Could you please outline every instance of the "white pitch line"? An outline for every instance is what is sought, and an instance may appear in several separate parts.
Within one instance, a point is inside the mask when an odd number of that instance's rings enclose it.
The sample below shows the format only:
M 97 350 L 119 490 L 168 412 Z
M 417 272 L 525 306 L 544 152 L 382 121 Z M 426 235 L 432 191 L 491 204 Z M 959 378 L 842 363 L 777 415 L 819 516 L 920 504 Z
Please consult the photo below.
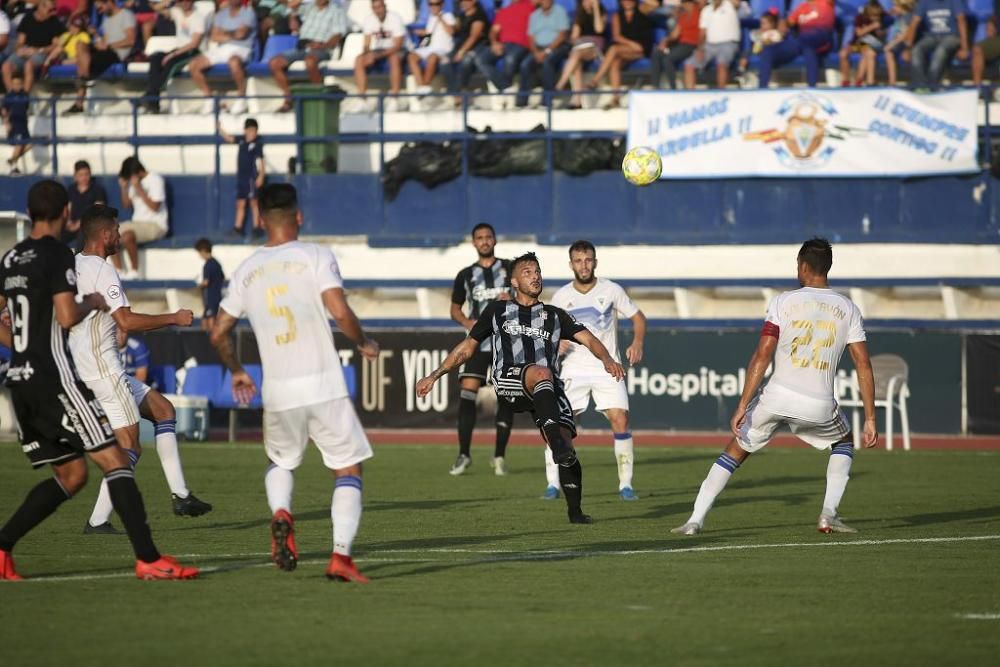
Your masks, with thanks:
M 964 620 L 1000 620 L 1000 613 L 967 613 L 963 614 L 955 614 L 955 617 Z

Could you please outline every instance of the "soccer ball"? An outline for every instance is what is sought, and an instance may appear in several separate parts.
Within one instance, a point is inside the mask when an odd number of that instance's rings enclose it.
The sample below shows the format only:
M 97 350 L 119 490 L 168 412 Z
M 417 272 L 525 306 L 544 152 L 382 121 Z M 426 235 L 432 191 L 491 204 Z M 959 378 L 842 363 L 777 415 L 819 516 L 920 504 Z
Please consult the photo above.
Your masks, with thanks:
M 660 177 L 662 170 L 662 162 L 656 151 L 647 147 L 635 147 L 628 151 L 623 160 L 622 167 L 623 174 L 627 181 L 638 186 L 645 186 L 654 182 Z

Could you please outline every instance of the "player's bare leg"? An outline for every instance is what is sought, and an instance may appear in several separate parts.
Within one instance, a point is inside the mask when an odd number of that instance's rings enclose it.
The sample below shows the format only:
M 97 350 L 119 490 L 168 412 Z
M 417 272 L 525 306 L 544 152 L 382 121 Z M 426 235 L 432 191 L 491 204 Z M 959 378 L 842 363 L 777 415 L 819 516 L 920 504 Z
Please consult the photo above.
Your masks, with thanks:
M 114 508 L 106 478 L 101 483 L 100 489 L 92 513 L 83 530 L 83 534 L 121 534 L 109 521 Z M 117 442 L 128 458 L 130 468 L 134 470 L 141 456 L 141 446 L 138 439 L 139 430 L 138 423 L 129 426 L 113 430 Z
M 156 390 L 149 390 L 139 407 L 141 416 L 154 423 L 155 437 L 155 447 L 165 477 L 171 492 L 172 509 L 175 515 L 197 517 L 212 511 L 212 505 L 197 498 L 187 487 L 180 457 L 176 434 L 176 413 L 172 403 Z
M 333 580 L 360 583 L 368 583 L 368 579 L 359 572 L 351 557 L 351 548 L 359 526 L 362 512 L 362 467 L 360 463 L 346 468 L 334 470 L 335 484 L 331 509 L 331 514 L 333 525 L 333 552 L 326 573 L 327 577 Z
M 634 462 L 634 446 L 629 423 L 629 411 L 621 408 L 609 408 L 604 412 L 612 428 L 614 440 L 614 453 L 616 458 L 619 481 L 619 496 L 626 501 L 638 500 L 638 496 L 634 492 L 632 483 Z
M 234 233 L 242 233 L 244 226 L 246 215 L 246 199 L 241 198 L 236 200 L 235 205 L 235 215 L 233 229 Z
M 734 437 L 727 445 L 723 453 L 719 455 L 702 484 L 695 501 L 693 511 L 689 519 L 682 525 L 671 530 L 671 532 L 686 535 L 694 535 L 700 533 L 707 514 L 717 497 L 725 487 L 731 476 L 750 454 L 741 448 Z

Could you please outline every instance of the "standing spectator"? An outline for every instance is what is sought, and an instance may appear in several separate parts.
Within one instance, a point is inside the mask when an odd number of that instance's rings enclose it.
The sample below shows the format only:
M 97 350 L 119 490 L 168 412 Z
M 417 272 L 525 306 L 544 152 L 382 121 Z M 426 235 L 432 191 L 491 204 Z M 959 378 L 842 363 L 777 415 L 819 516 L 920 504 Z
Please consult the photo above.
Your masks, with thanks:
M 206 97 L 211 97 L 212 93 L 204 71 L 215 65 L 227 64 L 237 89 L 238 100 L 228 109 L 233 115 L 246 112 L 246 75 L 244 67 L 251 55 L 256 27 L 256 17 L 253 10 L 242 5 L 240 0 L 225 0 L 225 6 L 219 9 L 214 17 L 207 51 L 191 60 L 189 70 L 193 82 Z M 208 98 L 202 108 L 202 114 L 206 115 L 214 113 L 214 101 Z
M 77 47 L 77 98 L 74 104 L 63 113 L 68 114 L 84 113 L 83 103 L 89 86 L 113 65 L 124 62 L 131 52 L 136 42 L 136 22 L 134 14 L 130 10 L 121 8 L 112 0 L 95 0 L 95 6 L 98 12 L 104 16 L 101 26 L 100 33 L 91 43 L 80 42 Z
M 220 263 L 212 256 L 212 243 L 206 238 L 201 238 L 196 242 L 194 247 L 204 262 L 201 280 L 198 285 L 201 289 L 204 308 L 201 324 L 203 330 L 210 331 L 213 327 L 222 298 L 222 291 L 225 280 L 224 273 Z
M 220 123 L 218 129 L 221 137 L 227 144 L 238 144 L 236 203 L 235 221 L 233 229 L 234 233 L 242 236 L 246 213 L 246 205 L 249 200 L 254 233 L 262 230 L 257 199 L 257 194 L 263 186 L 265 178 L 265 170 L 262 144 L 259 137 L 259 129 L 257 121 L 251 117 L 245 121 L 243 134 L 238 140 L 224 131 Z
M 486 46 L 489 24 L 489 19 L 477 0 L 460 0 L 460 11 L 456 18 L 456 26 L 453 38 L 454 50 L 450 55 L 448 65 L 444 68 L 449 92 L 457 96 L 466 87 L 473 72 L 486 53 Z M 456 107 L 461 105 L 462 99 L 456 96 L 453 102 Z
M 62 241 L 71 247 L 76 247 L 82 217 L 84 212 L 92 206 L 98 204 L 106 204 L 108 200 L 107 193 L 103 186 L 93 180 L 91 168 L 88 162 L 81 159 L 74 164 L 73 182 L 68 189 L 70 204 L 70 217 L 65 227 Z
M 487 79 L 488 90 L 492 93 L 504 92 L 512 83 L 514 74 L 519 71 L 522 62 L 530 53 L 530 42 L 528 35 L 530 18 L 535 9 L 534 0 L 517 0 L 497 12 L 492 25 L 489 29 L 489 50 L 481 50 L 481 56 L 477 64 L 478 68 Z M 500 102 L 500 98 L 493 98 L 493 102 Z M 500 104 L 494 104 L 494 108 L 499 108 Z M 496 64 L 502 60 L 502 66 Z
M 17 175 L 21 173 L 17 165 L 18 160 L 31 149 L 30 138 L 28 127 L 28 116 L 30 104 L 30 96 L 25 92 L 23 78 L 19 75 L 15 75 L 12 79 L 12 86 L 4 96 L 1 110 L 7 135 L 8 143 L 14 147 L 11 157 L 7 160 L 11 175 Z
M 121 240 L 129 259 L 131 268 L 122 274 L 123 280 L 136 280 L 139 276 L 138 245 L 152 242 L 163 238 L 169 231 L 165 180 L 158 174 L 148 172 L 135 156 L 124 159 L 119 175 L 119 184 L 122 206 L 133 210 L 132 220 L 119 225 Z M 121 253 L 117 253 L 111 257 L 115 266 L 122 273 Z
M 5 90 L 11 90 L 13 86 L 13 75 L 18 72 L 23 72 L 23 88 L 26 93 L 30 93 L 34 84 L 36 70 L 42 67 L 51 52 L 61 50 L 60 37 L 66 30 L 62 22 L 53 14 L 53 0 L 39 0 L 34 12 L 25 14 L 18 25 L 16 42 L 13 53 L 4 61 L 1 70 Z
M 806 0 L 789 14 L 788 20 L 779 23 L 779 30 L 784 36 L 783 41 L 767 46 L 761 53 L 759 69 L 759 86 L 766 89 L 769 85 L 771 73 L 774 68 L 790 62 L 801 55 L 805 61 L 807 86 L 816 87 L 820 66 L 823 56 L 832 50 L 836 16 L 832 0 Z M 790 33 L 790 28 L 797 28 L 797 34 Z
M 669 34 L 659 43 L 651 56 L 651 83 L 655 89 L 660 87 L 662 74 L 666 73 L 670 89 L 676 89 L 676 67 L 682 65 L 693 54 L 700 44 L 701 39 L 699 23 L 701 8 L 698 0 L 683 0 L 677 13 L 675 26 Z
M 966 21 L 965 8 L 961 0 L 919 0 L 914 18 L 910 23 L 907 43 L 912 46 L 911 86 L 917 90 L 936 89 L 939 85 L 949 61 L 954 57 L 963 61 L 969 57 L 968 29 Z M 926 23 L 926 28 L 920 40 L 916 41 L 917 30 L 921 23 Z
M 854 33 L 851 43 L 843 47 L 839 53 L 841 74 L 843 85 L 850 86 L 853 80 L 854 86 L 860 86 L 864 83 L 870 86 L 874 84 L 877 54 L 885 49 L 887 31 L 884 25 L 884 11 L 879 0 L 869 0 L 858 13 L 854 20 Z M 850 71 L 850 57 L 851 53 L 859 53 L 861 58 L 855 77 L 852 79 Z
M 570 36 L 571 49 L 559 80 L 555 86 L 555 90 L 564 90 L 572 77 L 574 95 L 568 100 L 567 109 L 582 109 L 579 92 L 583 87 L 583 64 L 600 58 L 604 50 L 605 10 L 600 0 L 577 0 L 577 7 Z
M 286 97 L 278 112 L 283 113 L 291 111 L 293 107 L 288 79 L 286 73 L 290 64 L 299 61 L 305 61 L 309 80 L 314 84 L 322 84 L 322 75 L 319 68 L 319 61 L 331 59 L 331 51 L 339 45 L 348 31 L 347 16 L 342 8 L 329 0 L 315 0 L 312 4 L 306 5 L 299 14 L 292 17 L 292 29 L 298 31 L 298 43 L 296 48 L 284 52 L 271 59 L 269 66 L 276 83 Z M 297 7 L 299 0 L 293 0 Z
M 613 92 L 611 101 L 604 107 L 607 109 L 620 107 L 621 67 L 644 57 L 649 56 L 653 45 L 653 24 L 650 18 L 637 9 L 637 0 L 620 0 L 619 10 L 612 18 L 612 43 L 601 66 L 590 83 L 590 87 L 596 89 L 605 76 L 610 72 L 610 81 Z
M 456 20 L 452 12 L 443 12 L 443 0 L 430 0 L 428 21 L 424 28 L 415 30 L 415 34 L 421 38 L 421 45 L 408 54 L 408 63 L 420 93 L 428 93 L 440 61 L 446 61 L 454 46 L 454 34 L 456 30 Z M 422 62 L 427 64 L 421 68 Z
M 997 22 L 1000 18 L 1000 14 L 997 10 L 995 5 L 994 12 L 986 22 L 986 38 L 974 45 L 971 64 L 973 82 L 976 87 L 981 86 L 986 65 L 991 64 L 1000 58 L 1000 37 L 997 33 Z
M 397 95 L 400 90 L 402 78 L 402 57 L 407 32 L 401 17 L 394 12 L 388 12 L 384 0 L 371 0 L 372 13 L 365 18 L 362 24 L 364 39 L 363 52 L 355 59 L 354 74 L 358 94 L 365 95 L 368 81 L 368 69 L 383 61 L 388 63 L 390 82 L 390 94 Z
M 178 46 L 169 52 L 155 52 L 150 57 L 150 65 L 145 94 L 144 106 L 147 112 L 155 114 L 160 113 L 160 94 L 172 76 L 200 54 L 200 49 L 208 28 L 206 15 L 195 9 L 194 0 L 179 0 L 178 5 L 170 8 L 170 17 L 173 22 Z
M 716 77 L 716 86 L 721 89 L 728 85 L 730 67 L 738 53 L 741 36 L 740 21 L 738 13 L 739 0 L 712 0 L 701 8 L 699 19 L 699 44 L 694 53 L 685 62 L 685 87 L 692 90 L 695 86 L 697 74 L 711 63 L 715 63 Z
M 519 87 L 516 104 L 519 107 L 526 107 L 531 92 L 538 82 L 540 70 L 543 91 L 553 91 L 557 78 L 557 71 L 570 49 L 569 39 L 570 22 L 566 10 L 560 5 L 555 5 L 553 0 L 539 0 L 537 8 L 530 17 L 528 30 L 530 57 L 521 61 Z

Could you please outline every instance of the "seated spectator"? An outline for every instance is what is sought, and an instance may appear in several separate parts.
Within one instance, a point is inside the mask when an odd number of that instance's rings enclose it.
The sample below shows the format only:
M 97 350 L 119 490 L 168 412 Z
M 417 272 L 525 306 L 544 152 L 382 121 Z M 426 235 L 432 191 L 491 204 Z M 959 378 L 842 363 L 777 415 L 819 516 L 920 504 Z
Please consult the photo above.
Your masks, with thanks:
M 543 91 L 553 91 L 557 78 L 557 70 L 570 51 L 569 35 L 570 23 L 566 10 L 560 5 L 555 5 L 553 0 L 539 0 L 537 7 L 530 17 L 528 30 L 530 57 L 521 61 L 519 87 L 516 104 L 519 107 L 526 107 L 532 89 L 537 85 L 540 73 Z
M 456 29 L 456 20 L 452 12 L 443 12 L 443 0 L 430 0 L 428 21 L 425 27 L 414 31 L 421 40 L 420 46 L 409 53 L 408 60 L 410 70 L 414 77 L 420 93 L 428 93 L 440 61 L 446 61 L 454 46 L 454 33 Z
M 103 186 L 93 180 L 91 168 L 87 161 L 81 160 L 74 164 L 73 182 L 68 189 L 70 204 L 70 216 L 64 230 L 62 241 L 72 247 L 76 247 L 83 213 L 92 206 L 96 204 L 106 204 L 108 200 L 107 194 Z
M 162 176 L 148 172 L 137 158 L 129 157 L 124 160 L 118 177 L 122 206 L 133 210 L 131 221 L 121 223 L 119 227 L 122 244 L 127 253 L 131 268 L 122 274 L 123 280 L 136 280 L 139 276 L 138 246 L 158 240 L 166 236 L 169 230 L 165 182 Z M 121 273 L 122 269 L 121 253 L 111 256 L 115 266 Z
M 258 23 L 258 32 L 261 50 L 265 45 L 269 34 L 284 35 L 292 34 L 291 21 L 291 11 L 289 7 L 289 0 L 258 0 L 253 3 Z
M 454 50 L 449 57 L 449 62 L 444 69 L 449 92 L 456 95 L 466 87 L 472 74 L 486 53 L 489 24 L 489 19 L 477 0 L 460 0 L 460 10 L 456 17 L 456 25 L 453 37 Z M 453 101 L 456 107 L 461 105 L 462 99 L 456 96 Z
M 233 114 L 240 114 L 246 112 L 246 75 L 244 67 L 252 52 L 256 27 L 256 17 L 252 9 L 241 5 L 241 0 L 225 0 L 225 5 L 218 10 L 214 16 L 207 51 L 190 60 L 189 70 L 193 82 L 206 97 L 211 97 L 212 93 L 204 71 L 215 65 L 227 64 L 237 89 L 238 100 L 228 109 Z M 214 114 L 214 101 L 208 98 L 203 106 L 202 114 Z
M 760 17 L 758 28 L 750 31 L 750 51 L 741 55 L 739 68 L 742 74 L 747 75 L 750 55 L 760 55 L 766 47 L 781 42 L 785 37 L 778 29 L 780 19 L 779 10 L 775 7 L 771 7 Z M 750 87 L 749 79 L 743 79 L 740 83 L 741 87 Z
M 208 28 L 206 16 L 195 9 L 194 0 L 179 0 L 177 6 L 170 8 L 170 17 L 174 24 L 178 46 L 169 52 L 155 52 L 150 57 L 150 65 L 145 94 L 144 108 L 150 113 L 156 114 L 160 113 L 160 95 L 170 79 L 186 65 L 200 54 L 200 49 Z
M 976 44 L 973 49 L 971 65 L 973 82 L 976 87 L 981 86 L 986 65 L 993 63 L 1000 59 L 1000 37 L 997 30 L 997 22 L 1000 18 L 995 10 L 986 23 L 986 38 Z
M 701 8 L 697 0 L 683 0 L 676 16 L 676 22 L 672 30 L 657 46 L 651 56 L 651 83 L 654 88 L 660 88 L 663 73 L 666 73 L 670 89 L 676 89 L 676 67 L 682 65 L 693 54 L 700 44 L 700 32 L 699 23 Z
M 853 80 L 854 86 L 874 85 L 877 55 L 884 50 L 888 32 L 884 26 L 884 11 L 879 0 L 869 0 L 858 13 L 854 20 L 854 31 L 851 43 L 843 47 L 839 52 L 841 75 L 844 86 L 850 86 Z M 853 53 L 860 53 L 861 59 L 855 77 L 851 78 L 849 57 Z
M 43 72 L 55 64 L 77 65 L 80 44 L 90 45 L 92 41 L 91 36 L 88 30 L 88 19 L 82 15 L 77 15 L 69 20 L 68 30 L 59 38 L 62 46 L 61 50 L 51 52 L 43 65 Z
M 19 75 L 14 75 L 12 82 L 12 88 L 9 88 L 0 105 L 0 113 L 4 124 L 8 142 L 13 148 L 11 157 L 7 160 L 11 175 L 17 175 L 21 173 L 17 165 L 18 161 L 31 149 L 30 138 L 28 127 L 28 118 L 30 106 L 30 97 L 24 89 L 23 78 Z
M 130 10 L 119 7 L 114 0 L 95 0 L 95 6 L 98 12 L 104 16 L 100 29 L 100 34 L 90 42 L 79 42 L 77 46 L 77 100 L 64 114 L 84 113 L 83 103 L 89 86 L 113 65 L 125 62 L 136 43 L 136 18 Z
M 939 87 L 946 67 L 953 57 L 963 61 L 969 57 L 968 40 L 968 27 L 966 22 L 965 7 L 961 0 L 919 0 L 914 18 L 910 23 L 907 41 L 912 47 L 911 86 L 918 90 L 935 89 Z M 916 41 L 917 30 L 922 23 L 926 23 L 926 28 L 920 40 Z
M 695 88 L 697 73 L 705 69 L 711 63 L 715 64 L 717 88 L 724 88 L 728 85 L 729 69 L 738 53 L 741 36 L 740 21 L 738 13 L 739 0 L 712 0 L 701 8 L 699 19 L 699 29 L 700 33 L 699 44 L 695 51 L 685 62 L 685 87 L 691 89 Z
M 801 55 L 805 61 L 807 86 L 816 87 L 822 57 L 832 49 L 835 23 L 835 13 L 832 0 L 806 0 L 792 11 L 787 20 L 779 23 L 779 29 L 785 37 L 782 41 L 764 48 L 761 54 L 759 69 L 759 88 L 768 88 L 772 69 L 790 62 Z M 796 33 L 790 32 L 790 28 L 796 28 Z
M 388 11 L 383 0 L 372 0 L 372 13 L 365 18 L 362 24 L 364 38 L 363 51 L 355 60 L 354 76 L 358 93 L 364 95 L 367 90 L 368 69 L 383 61 L 388 63 L 390 82 L 390 94 L 396 95 L 400 91 L 402 76 L 402 56 L 407 33 L 404 23 L 398 14 Z
M 512 84 L 514 74 L 519 71 L 521 63 L 530 53 L 530 41 L 528 37 L 528 29 L 531 16 L 535 9 L 534 0 L 516 0 L 509 5 L 498 11 L 488 32 L 489 48 L 480 50 L 477 67 L 487 79 L 487 85 L 490 93 L 498 93 L 506 90 Z M 501 105 L 500 98 L 493 98 L 494 107 L 498 109 Z M 496 65 L 501 61 L 501 67 Z
M 52 0 L 39 0 L 34 12 L 25 14 L 18 26 L 16 40 L 13 51 L 0 68 L 5 89 L 10 90 L 13 85 L 13 77 L 15 73 L 23 73 L 24 91 L 30 93 L 33 87 L 36 71 L 43 67 L 50 54 L 61 50 L 60 36 L 67 30 L 53 12 L 54 6 Z
M 620 0 L 619 9 L 612 18 L 612 43 L 601 66 L 589 84 L 591 88 L 597 88 L 604 77 L 610 72 L 610 81 L 613 92 L 611 101 L 604 107 L 607 109 L 620 107 L 621 67 L 651 54 L 653 43 L 653 24 L 650 18 L 638 10 L 636 0 Z
M 897 83 L 897 65 L 896 58 L 897 52 L 905 62 L 909 62 L 911 54 L 907 44 L 907 39 L 910 23 L 913 19 L 917 0 L 893 0 L 893 5 L 889 13 L 894 18 L 889 30 L 888 40 L 885 47 L 885 56 L 889 85 L 894 87 Z M 975 67 L 973 63 L 973 75 L 975 78 Z
M 322 77 L 318 62 L 331 59 L 332 52 L 341 42 L 348 30 L 347 16 L 342 8 L 329 0 L 316 0 L 311 4 L 307 5 L 292 17 L 292 29 L 298 32 L 298 43 L 296 48 L 284 52 L 271 59 L 269 66 L 276 83 L 286 98 L 278 111 L 282 113 L 289 112 L 293 108 L 286 71 L 290 64 L 301 60 L 305 61 L 309 81 L 315 84 L 322 84 Z M 298 7 L 301 0 L 292 0 L 294 7 Z
M 10 45 L 10 35 L 12 27 L 10 20 L 0 6 L 0 64 L 2 64 L 8 55 L 8 45 Z
M 555 86 L 555 90 L 564 90 L 572 77 L 574 95 L 568 100 L 567 109 L 582 109 L 581 99 L 578 93 L 583 87 L 583 64 L 601 57 L 604 49 L 604 37 L 606 12 L 600 0 L 577 0 L 577 7 L 570 35 L 571 49 L 559 80 Z

